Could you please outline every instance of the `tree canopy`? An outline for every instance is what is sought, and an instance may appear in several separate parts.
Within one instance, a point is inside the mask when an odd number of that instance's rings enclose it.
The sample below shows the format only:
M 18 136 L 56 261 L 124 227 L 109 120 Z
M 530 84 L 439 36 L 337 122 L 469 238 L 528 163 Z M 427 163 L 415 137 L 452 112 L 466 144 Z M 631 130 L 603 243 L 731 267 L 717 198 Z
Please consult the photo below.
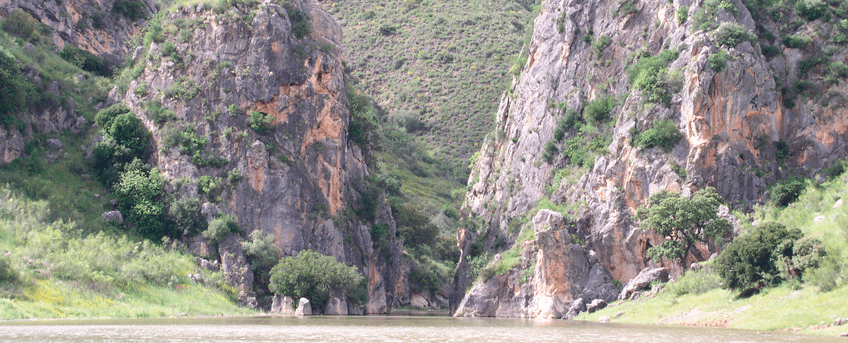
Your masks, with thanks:
M 269 290 L 296 299 L 303 297 L 308 299 L 314 304 L 322 306 L 328 301 L 332 290 L 344 295 L 361 284 L 364 277 L 354 266 L 347 266 L 331 256 L 327 256 L 311 250 L 303 250 L 297 256 L 283 258 L 271 271 Z
M 695 242 L 706 242 L 710 239 L 726 236 L 730 232 L 731 226 L 730 222 L 726 219 L 719 217 L 717 213 L 718 208 L 724 201 L 714 188 L 708 187 L 695 193 L 690 197 L 683 197 L 675 193 L 665 190 L 651 196 L 648 200 L 647 206 L 639 210 L 638 215 L 641 219 L 641 229 L 652 231 L 663 236 L 666 240 L 659 245 L 649 248 L 647 252 L 650 258 L 666 258 L 676 260 L 682 260 L 691 249 Z

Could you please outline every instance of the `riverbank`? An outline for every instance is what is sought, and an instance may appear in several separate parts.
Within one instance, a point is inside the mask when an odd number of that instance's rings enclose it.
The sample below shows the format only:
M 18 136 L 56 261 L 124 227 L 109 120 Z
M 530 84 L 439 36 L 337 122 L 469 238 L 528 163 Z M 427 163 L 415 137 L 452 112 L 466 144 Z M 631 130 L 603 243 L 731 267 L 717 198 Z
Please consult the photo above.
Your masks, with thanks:
M 837 336 L 844 332 L 848 332 L 848 324 L 834 325 L 835 319 L 848 317 L 848 310 L 845 306 L 848 301 L 848 287 L 844 286 L 829 292 L 820 292 L 814 287 L 805 287 L 796 291 L 787 285 L 765 290 L 759 294 L 746 298 L 737 298 L 728 290 L 716 289 L 697 295 L 689 294 L 677 297 L 667 292 L 659 293 L 652 297 L 645 297 L 631 301 L 620 301 L 612 303 L 606 308 L 590 314 L 580 314 L 575 320 L 596 322 L 602 317 L 609 318 L 612 323 L 653 324 L 732 328 L 771 331 L 784 331 L 827 336 Z

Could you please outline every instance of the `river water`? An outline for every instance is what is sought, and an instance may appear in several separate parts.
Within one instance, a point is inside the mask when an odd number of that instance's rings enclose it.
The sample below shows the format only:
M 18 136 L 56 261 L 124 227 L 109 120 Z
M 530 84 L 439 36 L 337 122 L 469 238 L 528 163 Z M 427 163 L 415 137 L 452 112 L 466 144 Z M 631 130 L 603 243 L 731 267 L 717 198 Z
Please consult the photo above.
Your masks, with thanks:
M 442 317 L 386 317 L 364 316 L 330 317 L 317 316 L 302 318 L 253 317 L 104 320 L 49 320 L 0 322 L 0 342 L 476 342 L 505 342 L 664 342 L 685 343 L 708 342 L 819 342 L 836 338 L 799 335 L 778 332 L 759 333 L 755 331 L 671 326 L 651 326 L 610 323 L 606 324 L 557 320 L 473 319 Z

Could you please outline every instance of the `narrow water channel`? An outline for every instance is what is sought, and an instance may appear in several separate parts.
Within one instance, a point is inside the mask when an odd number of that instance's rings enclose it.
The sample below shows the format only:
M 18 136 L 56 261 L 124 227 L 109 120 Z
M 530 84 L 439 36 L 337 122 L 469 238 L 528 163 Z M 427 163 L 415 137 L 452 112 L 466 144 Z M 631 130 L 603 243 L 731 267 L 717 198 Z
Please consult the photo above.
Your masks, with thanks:
M 372 316 L 277 318 L 264 317 L 98 320 L 50 320 L 7 322 L 0 323 L 0 342 L 244 342 L 489 342 L 520 343 L 543 342 L 662 342 L 685 343 L 708 342 L 820 342 L 833 338 L 798 335 L 779 332 L 762 332 L 727 329 L 594 323 L 554 320 L 473 319 L 442 317 L 376 317 Z

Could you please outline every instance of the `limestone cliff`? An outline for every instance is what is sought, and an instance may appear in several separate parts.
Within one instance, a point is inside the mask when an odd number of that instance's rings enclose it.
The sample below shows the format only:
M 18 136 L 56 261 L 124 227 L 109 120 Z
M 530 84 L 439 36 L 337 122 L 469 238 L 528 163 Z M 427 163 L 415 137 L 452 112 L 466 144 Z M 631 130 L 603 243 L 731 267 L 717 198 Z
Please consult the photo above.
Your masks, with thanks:
M 844 104 L 845 83 L 816 85 L 821 67 L 799 72 L 799 62 L 827 44 L 826 36 L 834 26 L 819 20 L 794 27 L 799 36 L 815 27 L 822 31 L 803 48 L 783 44 L 762 32 L 787 30 L 783 24 L 761 14 L 756 22 L 741 1 L 724 1 L 716 10 L 714 1 L 544 0 L 522 72 L 502 99 L 497 117 L 497 131 L 488 137 L 472 171 L 464 210 L 467 226 L 459 231 L 459 242 L 463 255 L 457 270 L 452 306 L 460 316 L 549 317 L 563 316 L 575 300 L 614 299 L 616 292 L 605 288 L 617 281 L 626 282 L 647 266 L 664 264 L 678 274 L 683 270 L 678 264 L 648 260 L 644 251 L 664 239 L 639 230 L 633 215 L 651 194 L 666 189 L 687 193 L 712 185 L 733 207 L 745 209 L 766 199 L 767 186 L 790 175 L 811 176 L 845 154 L 848 110 Z M 557 133 L 558 122 L 568 115 L 566 108 L 580 114 L 593 101 L 607 98 L 614 102 L 609 124 L 593 126 L 598 131 L 608 130 L 610 141 L 599 155 L 579 168 L 574 155 L 561 155 L 569 139 L 586 132 L 573 130 Z M 648 91 L 634 88 L 627 69 L 646 56 L 666 57 L 667 87 L 670 91 L 666 101 L 651 101 Z M 512 249 L 539 251 L 501 275 L 486 275 L 475 282 L 471 261 L 488 253 L 495 256 L 494 267 L 512 243 L 528 245 Z M 661 120 L 671 120 L 684 136 L 671 150 L 635 147 L 636 136 Z M 558 240 L 542 236 L 536 220 L 526 223 L 541 208 L 554 207 L 573 220 L 560 224 Z M 760 38 L 728 43 L 719 38 L 722 25 L 731 25 L 740 32 L 760 33 Z M 809 81 L 823 96 L 804 96 L 803 90 L 780 85 L 794 82 Z M 596 274 L 584 273 L 589 264 L 581 256 L 596 256 L 604 269 Z M 832 61 L 846 61 L 846 49 L 837 49 L 828 55 Z M 765 45 L 776 44 L 779 56 L 768 58 L 763 54 Z M 536 239 L 518 241 L 519 231 L 536 230 Z M 583 286 L 591 277 L 601 291 L 592 293 Z M 707 26 L 695 19 L 704 12 L 708 13 Z M 542 253 L 553 250 L 562 251 L 562 256 Z M 525 281 L 515 277 L 514 273 L 526 273 Z M 683 265 L 696 259 L 691 253 Z M 701 251 L 716 247 L 700 246 Z
M 388 313 L 393 303 L 394 285 L 400 262 L 400 247 L 390 209 L 379 199 L 363 200 L 368 172 L 362 149 L 348 138 L 349 113 L 340 51 L 341 29 L 325 12 L 308 1 L 266 1 L 256 6 L 239 5 L 220 12 L 202 4 L 181 8 L 160 15 L 163 31 L 161 37 L 154 37 L 132 63 L 137 75 L 112 96 L 124 101 L 152 132 L 157 148 L 153 163 L 171 183 L 169 193 L 182 197 L 200 197 L 208 202 L 203 208 L 234 215 L 246 234 L 256 230 L 273 236 L 282 256 L 291 256 L 304 249 L 314 250 L 359 267 L 369 280 L 365 313 Z M 252 276 L 239 260 L 240 249 L 228 250 L 217 247 L 222 258 L 229 254 L 235 258 L 231 281 L 250 297 Z M 191 246 L 198 254 L 211 254 L 201 236 L 193 238 Z M 349 313 L 363 313 L 363 308 L 350 304 Z M 374 224 L 383 228 L 375 238 Z M 306 19 L 312 30 L 301 30 Z

